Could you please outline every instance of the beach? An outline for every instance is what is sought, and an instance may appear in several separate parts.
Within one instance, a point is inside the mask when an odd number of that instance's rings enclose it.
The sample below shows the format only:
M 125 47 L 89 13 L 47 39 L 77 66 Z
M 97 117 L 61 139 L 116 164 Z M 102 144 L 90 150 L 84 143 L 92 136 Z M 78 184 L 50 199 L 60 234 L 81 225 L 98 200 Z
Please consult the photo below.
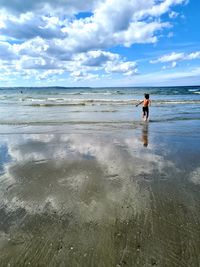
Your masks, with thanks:
M 121 267 L 125 266 L 196 267 L 200 265 L 200 145 L 200 87 L 137 88 L 60 88 L 0 88 L 0 266 L 78 266 Z M 134 107 L 142 98 L 145 92 L 150 93 L 151 102 L 149 123 L 141 120 L 141 107 Z

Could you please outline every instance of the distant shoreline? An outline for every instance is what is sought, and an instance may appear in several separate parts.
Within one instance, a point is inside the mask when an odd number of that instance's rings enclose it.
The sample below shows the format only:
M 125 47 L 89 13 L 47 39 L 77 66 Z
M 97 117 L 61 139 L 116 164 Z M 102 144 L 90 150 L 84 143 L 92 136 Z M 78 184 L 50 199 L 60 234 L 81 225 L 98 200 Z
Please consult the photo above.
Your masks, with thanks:
M 56 89 L 54 88 L 61 89 L 97 89 L 103 89 L 107 88 L 111 89 L 122 88 L 131 88 L 135 89 L 142 88 L 140 89 L 145 88 L 164 88 L 168 89 L 169 88 L 199 88 L 200 86 L 200 85 L 182 85 L 177 86 L 119 86 L 97 87 L 78 87 L 80 86 L 72 87 L 54 86 L 44 86 L 46 87 L 41 86 L 37 87 L 33 86 L 28 87 L 26 86 L 22 86 L 8 87 L 10 86 L 4 87 L 0 87 L 0 90 L 9 89 L 52 89 L 50 88 Z

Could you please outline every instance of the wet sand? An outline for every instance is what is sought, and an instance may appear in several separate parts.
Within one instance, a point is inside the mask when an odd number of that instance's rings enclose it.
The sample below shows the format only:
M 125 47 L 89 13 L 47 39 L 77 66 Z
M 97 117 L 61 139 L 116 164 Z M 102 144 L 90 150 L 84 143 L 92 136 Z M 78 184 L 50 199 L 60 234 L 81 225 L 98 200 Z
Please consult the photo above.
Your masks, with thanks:
M 119 267 L 125 266 L 196 267 L 200 265 L 200 166 L 199 161 L 200 153 L 198 132 L 184 121 L 178 123 L 140 123 L 119 128 L 112 127 L 98 128 L 72 129 L 68 128 L 61 131 L 56 130 L 49 133 L 34 133 L 33 128 L 26 134 L 16 134 L 17 129 L 13 129 L 10 135 L 2 134 L 0 140 L 0 266 L 69 266 L 75 267 L 112 266 Z

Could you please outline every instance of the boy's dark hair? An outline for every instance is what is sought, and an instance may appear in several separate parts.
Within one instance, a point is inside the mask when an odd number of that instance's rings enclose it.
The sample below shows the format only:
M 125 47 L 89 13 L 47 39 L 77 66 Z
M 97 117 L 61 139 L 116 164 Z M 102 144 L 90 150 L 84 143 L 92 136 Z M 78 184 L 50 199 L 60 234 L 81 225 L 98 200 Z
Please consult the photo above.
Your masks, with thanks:
M 146 99 L 149 99 L 149 94 L 145 93 L 144 95 Z

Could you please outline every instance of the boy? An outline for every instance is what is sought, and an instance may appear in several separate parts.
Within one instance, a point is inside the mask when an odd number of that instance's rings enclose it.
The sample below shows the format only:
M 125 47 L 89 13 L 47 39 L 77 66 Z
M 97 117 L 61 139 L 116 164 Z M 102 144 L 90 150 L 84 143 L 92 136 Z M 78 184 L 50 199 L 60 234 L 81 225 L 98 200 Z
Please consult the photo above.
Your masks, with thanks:
M 144 121 L 147 121 L 149 116 L 149 107 L 151 104 L 151 102 L 149 98 L 149 94 L 146 94 L 145 92 L 144 97 L 145 97 L 144 100 L 137 104 L 136 103 L 136 107 L 141 104 L 143 103 L 143 110 L 142 108 L 143 112 L 143 115 Z

